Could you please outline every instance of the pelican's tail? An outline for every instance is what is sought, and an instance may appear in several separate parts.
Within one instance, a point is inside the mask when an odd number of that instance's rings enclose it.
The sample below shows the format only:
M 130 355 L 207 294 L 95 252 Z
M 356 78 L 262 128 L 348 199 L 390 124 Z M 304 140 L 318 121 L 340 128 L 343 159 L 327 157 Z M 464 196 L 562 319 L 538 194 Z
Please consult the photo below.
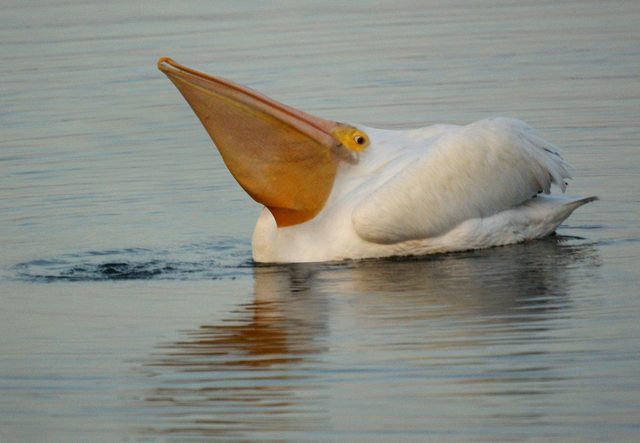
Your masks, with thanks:
M 529 220 L 534 222 L 530 227 L 538 227 L 532 231 L 540 230 L 536 233 L 531 233 L 526 237 L 531 238 L 540 238 L 552 234 L 561 223 L 572 214 L 573 211 L 585 204 L 598 200 L 598 196 L 582 197 L 576 197 L 560 195 L 544 195 L 540 194 L 534 198 L 521 206 Z

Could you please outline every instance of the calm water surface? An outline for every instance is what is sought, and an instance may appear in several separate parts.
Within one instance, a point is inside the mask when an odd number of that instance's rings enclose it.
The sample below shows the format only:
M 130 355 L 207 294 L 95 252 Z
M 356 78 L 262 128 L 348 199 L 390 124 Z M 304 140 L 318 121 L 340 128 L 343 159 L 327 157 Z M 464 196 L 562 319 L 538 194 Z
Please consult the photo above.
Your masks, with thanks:
M 4 1 L 0 18 L 0 330 L 0 441 L 422 441 L 637 440 L 640 436 L 640 225 L 640 27 L 640 3 L 635 1 L 447 2 L 181 2 Z M 251 262 L 250 235 L 259 209 L 235 184 L 199 124 L 173 86 L 155 68 L 155 60 L 164 54 L 193 67 L 231 78 L 285 102 L 324 117 L 382 127 L 405 128 L 441 122 L 465 123 L 494 114 L 522 118 L 559 146 L 575 168 L 570 194 L 599 195 L 602 200 L 577 211 L 553 238 L 528 244 L 428 258 L 282 266 L 256 266 Z

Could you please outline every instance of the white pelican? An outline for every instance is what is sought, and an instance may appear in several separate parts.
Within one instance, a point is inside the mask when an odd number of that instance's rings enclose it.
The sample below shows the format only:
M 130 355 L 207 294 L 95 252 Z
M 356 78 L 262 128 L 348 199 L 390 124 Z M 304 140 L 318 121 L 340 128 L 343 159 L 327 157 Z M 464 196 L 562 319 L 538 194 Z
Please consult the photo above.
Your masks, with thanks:
M 181 92 L 212 138 L 231 174 L 253 199 L 264 205 L 253 234 L 253 257 L 256 262 L 307 262 L 425 254 L 475 249 L 515 243 L 547 236 L 578 207 L 595 199 L 549 195 L 552 183 L 565 192 L 568 166 L 553 145 L 539 137 L 522 121 L 503 118 L 482 120 L 466 126 L 436 125 L 413 130 L 395 131 L 334 122 L 304 113 L 230 81 L 195 71 L 163 56 L 157 64 Z

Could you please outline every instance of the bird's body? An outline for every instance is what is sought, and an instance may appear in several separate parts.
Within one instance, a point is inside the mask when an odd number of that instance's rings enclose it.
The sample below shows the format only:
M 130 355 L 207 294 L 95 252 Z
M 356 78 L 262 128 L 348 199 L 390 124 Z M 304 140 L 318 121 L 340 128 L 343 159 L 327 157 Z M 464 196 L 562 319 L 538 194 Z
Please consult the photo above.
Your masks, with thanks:
M 304 113 L 232 82 L 187 68 L 163 57 L 157 65 L 174 83 L 189 103 L 209 133 L 233 176 L 254 200 L 264 205 L 253 234 L 253 257 L 256 262 L 308 262 L 426 254 L 484 248 L 540 238 L 548 235 L 579 206 L 596 198 L 549 196 L 552 184 L 565 191 L 569 167 L 553 145 L 538 136 L 520 120 L 499 118 L 484 120 L 465 126 L 439 125 L 408 131 L 382 130 L 330 121 Z
M 420 255 L 476 249 L 515 243 L 549 236 L 577 207 L 594 199 L 547 194 L 552 183 L 564 190 L 569 168 L 553 146 L 538 137 L 522 121 L 507 119 L 481 120 L 469 126 L 439 125 L 407 131 L 380 130 L 359 126 L 370 136 L 371 146 L 360 155 L 358 165 L 341 164 L 329 198 L 321 212 L 308 222 L 280 229 L 266 207 L 260 215 L 253 236 L 253 258 L 259 262 L 307 262 L 394 256 Z

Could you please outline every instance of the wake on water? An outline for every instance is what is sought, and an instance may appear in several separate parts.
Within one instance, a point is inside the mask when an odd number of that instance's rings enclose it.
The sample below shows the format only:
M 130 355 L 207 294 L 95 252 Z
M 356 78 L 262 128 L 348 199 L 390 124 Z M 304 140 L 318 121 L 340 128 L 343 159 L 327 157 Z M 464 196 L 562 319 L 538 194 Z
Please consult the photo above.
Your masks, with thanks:
M 83 251 L 46 258 L 40 258 L 16 264 L 3 271 L 8 271 L 7 278 L 34 282 L 49 282 L 66 281 L 75 282 L 129 280 L 204 280 L 231 279 L 253 275 L 253 267 L 260 266 L 251 260 L 251 246 L 249 241 L 229 238 L 163 249 L 145 248 L 131 248 Z M 388 264 L 393 262 L 420 261 L 430 262 L 454 258 L 465 260 L 476 257 L 485 257 L 485 259 L 498 259 L 504 255 L 508 257 L 535 254 L 543 250 L 543 256 L 571 255 L 582 250 L 587 245 L 571 244 L 584 238 L 558 235 L 535 241 L 529 244 L 520 244 L 483 250 L 413 257 L 391 257 L 350 262 L 336 262 L 290 265 L 299 268 L 327 269 L 366 266 L 371 263 L 383 262 Z
M 251 248 L 249 242 L 232 239 L 224 239 L 219 241 L 189 245 L 168 249 L 129 248 L 97 251 L 84 251 L 28 261 L 14 265 L 10 270 L 13 277 L 24 281 L 43 282 L 66 281 L 142 280 L 149 279 L 176 280 L 234 278 L 250 273 L 253 265 L 251 258 Z

